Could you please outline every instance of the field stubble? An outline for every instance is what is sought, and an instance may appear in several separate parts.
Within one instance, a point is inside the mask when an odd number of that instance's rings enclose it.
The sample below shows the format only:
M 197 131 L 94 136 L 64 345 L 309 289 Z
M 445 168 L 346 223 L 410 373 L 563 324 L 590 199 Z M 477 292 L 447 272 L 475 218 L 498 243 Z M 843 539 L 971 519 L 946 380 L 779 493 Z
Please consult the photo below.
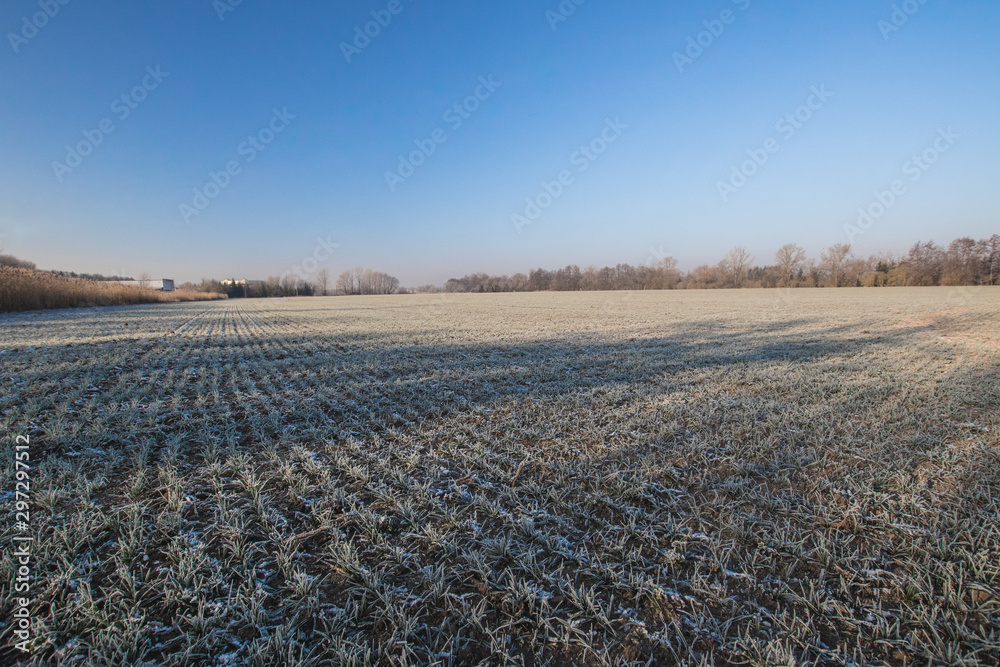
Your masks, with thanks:
M 27 657 L 4 647 L 0 659 L 31 664 L 301 665 L 316 664 L 987 664 L 1000 662 L 1000 418 L 1000 300 L 995 289 L 932 289 L 542 294 L 263 300 L 157 305 L 0 316 L 1 432 L 31 435 L 34 452 L 34 654 Z M 0 635 L 9 648 L 14 563 L 3 560 Z M 13 495 L 13 448 L 4 448 L 0 493 Z

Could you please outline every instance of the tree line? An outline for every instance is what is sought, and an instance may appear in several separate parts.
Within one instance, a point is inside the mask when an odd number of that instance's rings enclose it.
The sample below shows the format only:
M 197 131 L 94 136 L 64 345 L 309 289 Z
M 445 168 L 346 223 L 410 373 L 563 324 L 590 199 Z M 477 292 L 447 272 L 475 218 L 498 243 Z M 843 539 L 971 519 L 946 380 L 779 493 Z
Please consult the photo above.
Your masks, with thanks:
M 378 295 L 393 294 L 399 291 L 400 287 L 398 279 L 386 273 L 360 267 L 342 272 L 337 278 L 335 290 L 335 294 L 352 295 Z
M 400 291 L 400 284 L 398 279 L 386 273 L 362 267 L 356 267 L 340 274 L 331 289 L 329 270 L 324 268 L 316 273 L 314 280 L 307 281 L 290 273 L 280 276 L 270 276 L 265 280 L 245 280 L 230 279 L 226 280 L 204 279 L 199 283 L 183 283 L 179 288 L 222 294 L 232 298 L 263 298 L 305 296 L 394 294 Z
M 80 273 L 70 271 L 54 270 L 38 270 L 36 263 L 20 259 L 12 255 L 6 254 L 0 254 L 0 267 L 5 267 L 16 268 L 34 271 L 39 271 L 60 277 L 75 278 L 92 281 L 101 282 L 131 281 L 134 278 L 123 276 L 98 274 Z
M 747 248 L 735 246 L 717 264 L 704 264 L 686 272 L 680 270 L 676 259 L 668 256 L 638 267 L 623 263 L 602 267 L 569 265 L 556 270 L 537 269 L 511 275 L 472 274 L 448 280 L 443 287 L 444 292 L 467 293 L 502 292 L 702 289 L 725 288 L 949 286 L 1000 285 L 1000 234 L 983 239 L 959 238 L 944 246 L 929 242 L 916 242 L 905 255 L 886 254 L 856 257 L 850 244 L 840 243 L 825 248 L 817 259 L 809 257 L 805 249 L 793 243 L 780 247 L 769 264 L 759 265 Z M 426 285 L 413 289 L 403 289 L 395 276 L 360 266 L 340 273 L 332 286 L 328 269 L 321 269 L 310 282 L 290 273 L 261 280 L 226 280 L 204 279 L 199 283 L 182 283 L 178 289 L 241 298 L 342 295 L 373 295 L 441 291 L 436 285 Z M 0 255 L 0 267 L 38 272 L 35 264 L 9 255 Z M 107 276 L 52 271 L 54 275 L 98 281 L 110 280 Z
M 446 292 L 516 292 L 539 291 L 631 290 L 805 287 L 874 287 L 895 286 L 1000 285 L 1000 234 L 984 239 L 960 238 L 943 247 L 931 242 L 916 242 L 905 255 L 896 257 L 890 254 L 855 257 L 851 244 L 839 243 L 824 249 L 819 258 L 810 258 L 804 248 L 789 243 L 778 249 L 771 264 L 756 265 L 754 256 L 743 246 L 734 247 L 715 265 L 704 264 L 686 272 L 680 271 L 675 257 L 664 257 L 651 264 L 636 266 L 621 264 L 601 268 L 572 265 L 556 270 L 536 269 L 524 274 L 494 276 L 484 273 L 476 273 L 448 280 L 444 286 Z
M 199 283 L 186 282 L 181 284 L 178 288 L 225 295 L 229 298 L 265 298 L 303 296 L 313 296 L 317 294 L 314 284 L 292 276 L 270 276 L 265 280 L 242 280 L 230 279 L 226 280 L 204 279 Z

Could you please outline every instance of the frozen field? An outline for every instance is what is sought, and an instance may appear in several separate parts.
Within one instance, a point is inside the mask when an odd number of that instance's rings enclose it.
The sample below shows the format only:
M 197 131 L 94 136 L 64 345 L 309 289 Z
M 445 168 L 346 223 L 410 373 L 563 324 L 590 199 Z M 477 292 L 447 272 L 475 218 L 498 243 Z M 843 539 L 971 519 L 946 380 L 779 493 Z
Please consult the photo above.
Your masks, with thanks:
M 2 559 L 2 663 L 123 665 L 492 664 L 997 664 L 1000 654 L 1000 292 L 993 287 L 307 298 L 140 306 L 0 315 L 0 436 L 31 436 L 34 657 L 10 649 L 14 559 Z M 5 446 L 0 491 L 9 502 L 15 491 L 14 448 Z M 12 507 L 2 532 L 7 545 L 15 531 Z

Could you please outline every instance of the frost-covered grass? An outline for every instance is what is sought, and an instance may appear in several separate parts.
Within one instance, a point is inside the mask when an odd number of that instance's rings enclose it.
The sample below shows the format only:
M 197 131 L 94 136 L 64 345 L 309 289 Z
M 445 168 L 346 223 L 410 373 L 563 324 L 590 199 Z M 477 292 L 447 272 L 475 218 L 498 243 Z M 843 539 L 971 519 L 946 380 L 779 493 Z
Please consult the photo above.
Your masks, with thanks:
M 160 305 L 0 316 L 0 436 L 32 436 L 35 653 L 27 658 L 4 647 L 0 662 L 44 665 L 577 664 L 997 664 L 1000 650 L 1000 296 L 996 289 L 931 289 L 543 294 L 301 299 Z M 0 636 L 9 647 L 13 563 L 6 550 L 0 574 Z M 0 491 L 8 501 L 14 488 L 12 447 L 4 447 Z M 2 526 L 4 545 L 11 542 L 13 515 Z

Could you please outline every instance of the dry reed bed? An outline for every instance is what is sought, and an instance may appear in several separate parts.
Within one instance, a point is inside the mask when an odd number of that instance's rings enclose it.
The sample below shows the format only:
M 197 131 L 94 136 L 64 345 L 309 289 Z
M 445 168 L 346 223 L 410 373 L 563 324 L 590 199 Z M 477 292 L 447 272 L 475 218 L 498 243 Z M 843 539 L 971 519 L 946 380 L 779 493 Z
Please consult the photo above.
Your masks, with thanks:
M 93 281 L 54 275 L 39 271 L 7 267 L 0 267 L 0 312 L 11 312 L 50 309 L 154 303 L 183 302 L 222 299 L 222 295 L 182 290 L 162 292 L 131 285 Z

